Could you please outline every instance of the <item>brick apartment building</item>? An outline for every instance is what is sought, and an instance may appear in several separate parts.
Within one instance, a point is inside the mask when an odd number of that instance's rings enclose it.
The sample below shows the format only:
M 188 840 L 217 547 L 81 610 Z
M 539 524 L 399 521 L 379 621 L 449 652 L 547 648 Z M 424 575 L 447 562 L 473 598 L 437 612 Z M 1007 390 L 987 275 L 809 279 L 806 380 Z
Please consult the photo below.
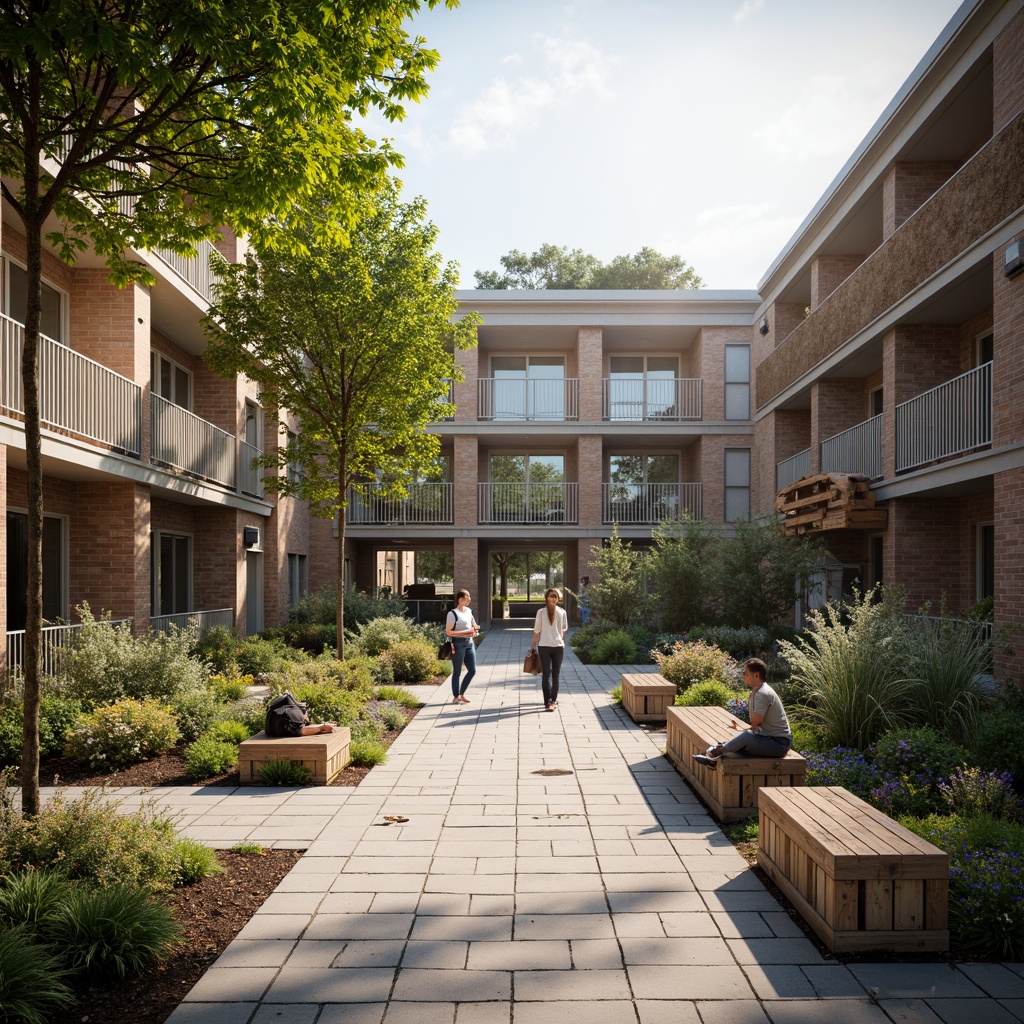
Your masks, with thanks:
M 1024 1 L 979 0 L 964 4 L 753 291 L 637 292 L 459 292 L 461 307 L 482 313 L 478 348 L 458 355 L 466 380 L 454 385 L 455 417 L 432 427 L 442 439 L 445 481 L 416 483 L 405 502 L 378 499 L 371 488 L 352 503 L 345 556 L 349 582 L 364 591 L 418 584 L 417 559 L 439 551 L 452 561 L 456 586 L 468 586 L 483 619 L 502 556 L 526 552 L 531 566 L 573 586 L 587 572 L 590 549 L 612 533 L 643 542 L 659 519 L 684 509 L 710 522 L 724 522 L 771 510 L 777 490 L 812 470 L 866 473 L 888 521 L 884 529 L 829 531 L 830 554 L 863 581 L 900 582 L 913 604 L 945 598 L 954 612 L 994 594 L 997 625 L 1024 622 L 1024 429 L 1016 402 L 1024 379 L 1024 272 L 1017 271 L 1024 234 Z M 199 323 L 208 295 L 204 261 L 141 252 L 157 278 L 154 288 L 114 289 L 86 256 L 74 270 L 47 261 L 46 425 L 47 617 L 67 617 L 82 599 L 143 626 L 186 611 L 218 612 L 243 632 L 279 621 L 298 592 L 332 580 L 337 540 L 330 522 L 310 520 L 302 503 L 265 497 L 246 456 L 279 443 L 278 417 L 262 410 L 251 384 L 218 380 L 204 367 Z M 4 533 L 8 631 L 18 629 L 25 498 L 17 374 L 23 240 L 5 208 L 0 236 L 3 270 L 0 480 L 8 510 Z

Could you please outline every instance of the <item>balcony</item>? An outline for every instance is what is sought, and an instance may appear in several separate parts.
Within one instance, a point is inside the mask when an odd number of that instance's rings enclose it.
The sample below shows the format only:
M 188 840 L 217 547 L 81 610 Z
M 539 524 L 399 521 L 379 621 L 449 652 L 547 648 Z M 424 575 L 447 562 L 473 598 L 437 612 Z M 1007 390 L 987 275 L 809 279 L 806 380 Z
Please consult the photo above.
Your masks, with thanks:
M 478 383 L 478 419 L 484 421 L 505 422 L 530 421 L 553 422 L 578 420 L 578 380 L 574 378 L 566 379 L 534 379 L 479 378 Z
M 153 249 L 152 253 L 173 270 L 209 303 L 214 301 L 213 285 L 215 277 L 210 264 L 210 255 L 215 250 L 211 242 L 204 240 L 196 244 L 197 257 L 183 256 L 168 249 Z
M 780 491 L 810 473 L 810 447 L 776 464 L 776 492 Z
M 40 411 L 42 426 L 138 457 L 141 453 L 141 389 L 139 385 L 45 336 L 41 336 L 39 345 Z M 9 317 L 0 314 L 0 413 L 23 418 L 24 408 L 21 363 L 24 346 L 24 327 Z
M 882 450 L 882 415 L 879 414 L 821 442 L 821 473 L 863 474 L 872 480 L 883 477 Z
M 151 630 L 156 633 L 170 632 L 172 626 L 178 629 L 194 628 L 197 639 L 201 639 L 213 626 L 222 626 L 234 630 L 234 610 L 230 608 L 169 614 L 151 617 L 150 622 Z
M 630 379 L 604 378 L 603 383 L 603 420 L 615 422 L 675 422 L 700 420 L 702 416 L 702 379 Z
M 43 676 L 62 678 L 64 673 L 63 666 L 64 653 L 75 645 L 77 635 L 82 631 L 82 625 L 79 623 L 45 626 L 41 630 L 41 671 Z M 6 664 L 8 679 L 22 679 L 24 671 L 25 630 L 6 631 Z M 131 624 L 132 618 L 109 620 L 109 624 L 114 627 L 127 623 Z
M 577 505 L 578 484 L 574 483 L 541 483 L 522 482 L 518 483 L 478 483 L 479 503 L 479 522 L 483 525 L 491 524 L 560 525 L 575 524 L 578 518 Z
M 677 520 L 684 517 L 697 521 L 702 520 L 702 483 L 657 483 L 637 484 L 603 483 L 602 510 L 603 522 L 623 525 L 644 524 L 654 524 L 666 520 Z
M 913 399 L 898 405 L 896 409 L 896 472 L 905 472 L 929 463 L 957 456 L 992 443 L 992 363 L 989 362 L 927 391 Z
M 408 494 L 404 499 L 386 495 L 380 485 L 372 484 L 349 489 L 348 496 L 349 506 L 346 518 L 348 525 L 445 525 L 453 523 L 453 484 L 449 482 L 423 482 L 410 485 Z

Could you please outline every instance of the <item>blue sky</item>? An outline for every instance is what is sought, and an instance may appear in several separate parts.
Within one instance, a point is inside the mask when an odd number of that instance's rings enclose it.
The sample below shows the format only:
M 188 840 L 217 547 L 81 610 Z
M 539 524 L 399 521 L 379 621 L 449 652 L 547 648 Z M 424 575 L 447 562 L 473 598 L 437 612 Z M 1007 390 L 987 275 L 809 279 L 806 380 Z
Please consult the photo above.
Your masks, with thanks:
M 461 287 L 474 287 L 473 270 L 499 268 L 499 257 L 513 247 L 531 252 L 545 242 L 584 249 L 605 260 L 647 246 L 683 256 L 713 288 L 752 288 L 960 5 L 952 0 L 560 0 L 464 0 L 459 10 L 426 12 L 411 27 L 442 55 L 427 98 L 398 125 L 369 124 L 371 135 L 390 137 L 407 162 L 399 173 L 407 196 L 423 195 L 440 230 L 439 250 L 461 266 Z

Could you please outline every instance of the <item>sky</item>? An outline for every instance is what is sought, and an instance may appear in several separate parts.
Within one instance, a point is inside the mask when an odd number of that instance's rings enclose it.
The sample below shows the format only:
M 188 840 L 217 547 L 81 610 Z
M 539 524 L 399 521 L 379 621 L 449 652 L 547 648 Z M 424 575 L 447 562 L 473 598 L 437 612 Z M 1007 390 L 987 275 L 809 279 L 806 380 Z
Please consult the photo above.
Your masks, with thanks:
M 955 12 L 958 0 L 562 0 L 462 0 L 462 7 L 421 12 L 409 28 L 441 54 L 440 66 L 429 77 L 430 93 L 397 124 L 370 121 L 366 129 L 375 138 L 389 137 L 407 165 L 397 173 L 407 198 L 422 195 L 439 230 L 438 250 L 460 266 L 460 288 L 473 288 L 475 270 L 500 270 L 500 256 L 515 248 L 531 253 L 545 243 L 583 249 L 605 261 L 647 247 L 684 257 L 709 287 L 752 290 Z

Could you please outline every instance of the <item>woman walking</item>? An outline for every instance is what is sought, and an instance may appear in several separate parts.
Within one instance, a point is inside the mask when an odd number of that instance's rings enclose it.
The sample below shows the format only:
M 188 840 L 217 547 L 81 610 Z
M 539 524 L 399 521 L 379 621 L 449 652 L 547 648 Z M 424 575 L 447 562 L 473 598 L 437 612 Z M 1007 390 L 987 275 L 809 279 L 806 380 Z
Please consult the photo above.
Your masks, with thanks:
M 481 631 L 469 607 L 471 598 L 469 591 L 462 589 L 456 593 L 456 608 L 447 612 L 446 623 L 446 635 L 452 639 L 453 646 L 452 663 L 452 687 L 454 703 L 465 704 L 471 703 L 464 695 L 476 671 L 476 663 L 474 637 Z M 460 682 L 460 675 L 464 665 L 466 671 Z
M 544 704 L 547 711 L 552 712 L 557 708 L 557 701 L 561 667 L 564 655 L 564 635 L 568 628 L 566 612 L 559 604 L 562 595 L 557 588 L 549 588 L 545 593 L 545 607 L 539 610 L 536 617 L 532 645 L 540 654 L 542 669 L 542 688 Z

